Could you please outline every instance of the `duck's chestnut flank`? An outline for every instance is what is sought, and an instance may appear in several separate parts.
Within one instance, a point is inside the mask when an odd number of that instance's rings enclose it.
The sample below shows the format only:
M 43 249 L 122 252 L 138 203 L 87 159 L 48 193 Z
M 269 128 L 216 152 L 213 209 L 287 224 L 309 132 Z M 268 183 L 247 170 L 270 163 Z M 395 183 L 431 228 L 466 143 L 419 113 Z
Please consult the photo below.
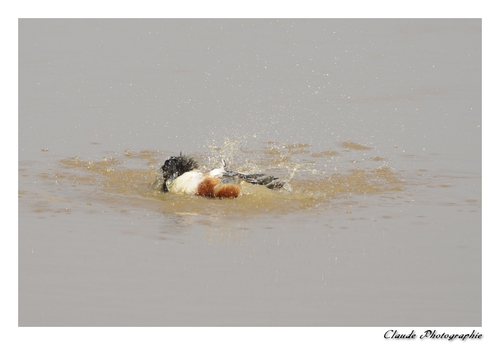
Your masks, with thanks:
M 208 197 L 215 197 L 215 192 L 214 190 L 216 185 L 220 184 L 220 179 L 207 176 L 205 176 L 201 183 L 198 186 L 196 195 Z
M 238 197 L 241 193 L 242 189 L 240 185 L 230 184 L 221 184 L 216 186 L 214 190 L 215 194 L 215 197 L 222 198 L 234 198 Z
M 202 181 L 198 186 L 196 195 L 208 197 L 227 198 L 235 198 L 239 196 L 241 192 L 241 186 L 238 184 L 223 184 L 219 178 L 216 178 L 205 175 Z

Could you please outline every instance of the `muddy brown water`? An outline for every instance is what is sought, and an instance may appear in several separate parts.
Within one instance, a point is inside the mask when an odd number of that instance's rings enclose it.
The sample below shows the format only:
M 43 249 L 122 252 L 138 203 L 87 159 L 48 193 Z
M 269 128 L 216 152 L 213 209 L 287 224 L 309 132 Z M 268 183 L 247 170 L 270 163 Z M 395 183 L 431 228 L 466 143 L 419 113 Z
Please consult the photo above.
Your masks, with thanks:
M 19 326 L 481 326 L 481 20 L 35 20 L 19 20 Z M 234 171 L 271 173 L 287 182 L 282 190 L 272 191 L 260 186 L 245 185 L 239 199 L 223 200 L 161 193 L 152 184 L 164 159 L 181 151 L 197 159 L 203 170 L 218 167 L 223 158 Z

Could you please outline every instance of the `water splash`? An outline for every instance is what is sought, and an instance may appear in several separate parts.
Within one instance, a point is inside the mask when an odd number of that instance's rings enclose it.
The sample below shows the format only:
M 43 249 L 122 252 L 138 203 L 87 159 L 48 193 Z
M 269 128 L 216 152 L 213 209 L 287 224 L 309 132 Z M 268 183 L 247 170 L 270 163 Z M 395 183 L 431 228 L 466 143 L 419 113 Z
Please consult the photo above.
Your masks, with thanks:
M 146 150 L 135 152 L 128 150 L 120 154 L 98 160 L 83 160 L 77 157 L 63 159 L 59 161 L 61 171 L 57 171 L 59 184 L 69 188 L 77 186 L 85 191 L 79 196 L 83 205 L 98 203 L 104 207 L 118 207 L 126 211 L 129 208 L 138 208 L 166 214 L 202 214 L 214 216 L 247 216 L 272 213 L 279 214 L 325 210 L 337 204 L 344 204 L 360 195 L 393 194 L 402 192 L 404 185 L 403 179 L 395 172 L 387 166 L 380 166 L 378 161 L 363 159 L 353 160 L 352 153 L 356 154 L 359 150 L 341 154 L 333 150 L 317 152 L 308 144 L 301 143 L 283 144 L 268 141 L 260 150 L 249 150 L 242 146 L 242 141 L 226 139 L 220 146 L 211 143 L 209 155 L 194 153 L 202 169 L 209 169 L 219 166 L 222 159 L 226 160 L 231 169 L 249 173 L 264 172 L 277 176 L 288 183 L 279 191 L 270 190 L 264 187 L 244 183 L 242 195 L 235 200 L 222 200 L 163 193 L 153 183 L 157 178 L 158 169 L 169 154 Z M 45 176 L 44 180 L 50 180 L 52 176 Z M 361 150 L 363 155 L 368 150 Z

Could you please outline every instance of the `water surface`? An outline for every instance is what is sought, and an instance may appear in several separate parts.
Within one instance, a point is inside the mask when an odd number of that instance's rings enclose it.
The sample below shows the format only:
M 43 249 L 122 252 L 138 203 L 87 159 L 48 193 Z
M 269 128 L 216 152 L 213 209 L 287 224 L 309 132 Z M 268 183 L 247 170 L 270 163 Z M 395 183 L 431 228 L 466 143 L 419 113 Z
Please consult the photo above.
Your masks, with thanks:
M 19 20 L 19 326 L 414 326 L 481 326 L 481 20 L 38 20 Z M 181 151 L 196 158 L 204 170 L 219 166 L 223 158 L 234 171 L 272 173 L 288 183 L 280 192 L 247 185 L 241 198 L 224 200 L 160 193 L 152 184 L 164 159 Z

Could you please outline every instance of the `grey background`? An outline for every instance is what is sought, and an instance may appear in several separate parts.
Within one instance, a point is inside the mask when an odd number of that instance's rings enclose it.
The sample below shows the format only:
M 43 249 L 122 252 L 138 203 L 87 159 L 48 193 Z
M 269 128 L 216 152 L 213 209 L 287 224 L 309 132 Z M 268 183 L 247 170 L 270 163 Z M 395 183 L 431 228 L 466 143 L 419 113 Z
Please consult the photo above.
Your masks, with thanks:
M 52 20 L 22 19 L 19 28 L 19 325 L 114 325 L 387 326 L 481 326 L 481 20 L 200 20 Z M 355 142 L 371 148 L 371 153 L 384 158 L 384 164 L 401 173 L 409 183 L 404 192 L 387 201 L 379 196 L 361 196 L 353 208 L 334 198 L 312 217 L 311 212 L 267 213 L 239 218 L 230 216 L 230 210 L 216 218 L 200 211 L 198 215 L 160 212 L 145 199 L 133 206 L 123 202 L 124 196 L 116 193 L 90 212 L 84 207 L 101 186 L 79 190 L 58 186 L 51 177 L 61 172 L 58 160 L 75 156 L 94 160 L 111 152 L 160 150 L 159 165 L 163 156 L 181 151 L 207 155 L 212 144 L 224 147 L 227 138 L 238 141 L 238 155 L 260 150 L 268 141 L 287 144 L 306 143 L 315 153 L 339 149 L 341 142 Z M 331 173 L 335 169 L 348 170 L 370 159 L 361 152 L 350 152 L 330 160 L 321 168 L 317 159 L 312 164 Z M 68 203 L 81 198 L 83 207 Z

